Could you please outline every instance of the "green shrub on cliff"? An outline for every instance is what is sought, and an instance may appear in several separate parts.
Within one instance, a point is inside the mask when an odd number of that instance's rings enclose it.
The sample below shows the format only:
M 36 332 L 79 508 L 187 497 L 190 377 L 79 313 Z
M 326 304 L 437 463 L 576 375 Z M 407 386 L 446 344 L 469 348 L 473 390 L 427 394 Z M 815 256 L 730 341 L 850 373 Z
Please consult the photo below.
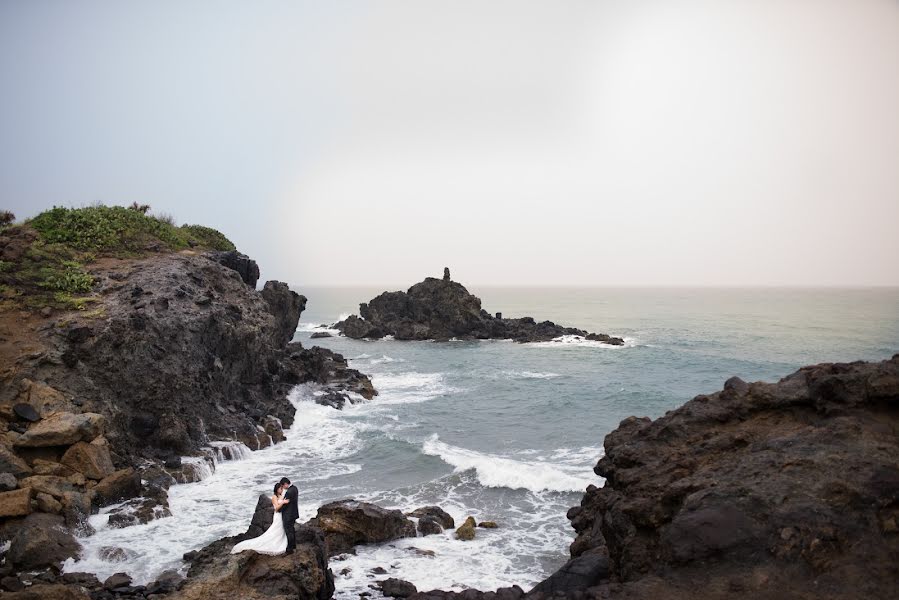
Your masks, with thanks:
M 233 250 L 234 246 L 224 235 L 213 229 L 200 226 L 175 227 L 173 218 L 167 215 L 157 218 L 138 209 L 115 206 L 96 205 L 82 208 L 55 207 L 31 219 L 28 224 L 40 233 L 47 243 L 60 243 L 80 251 L 93 251 L 116 254 L 141 252 L 159 242 L 174 250 L 197 246 L 219 250 Z
M 176 226 L 169 215 L 155 216 L 148 214 L 149 206 L 136 204 L 132 207 L 96 205 L 82 208 L 54 207 L 21 224 L 0 228 L 3 241 L 0 245 L 0 307 L 16 307 L 39 308 L 46 306 L 61 308 L 85 308 L 95 280 L 86 267 L 100 256 L 123 258 L 137 257 L 153 252 L 191 248 L 221 250 L 235 250 L 235 245 L 217 230 L 199 225 Z

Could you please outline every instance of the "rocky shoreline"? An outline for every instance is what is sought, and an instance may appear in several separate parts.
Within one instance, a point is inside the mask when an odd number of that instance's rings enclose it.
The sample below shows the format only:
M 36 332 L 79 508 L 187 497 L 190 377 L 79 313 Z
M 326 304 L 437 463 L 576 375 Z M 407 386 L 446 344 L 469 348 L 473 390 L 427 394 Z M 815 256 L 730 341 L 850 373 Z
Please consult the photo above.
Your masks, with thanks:
M 4 593 L 18 591 L 27 583 L 79 584 L 58 572 L 59 564 L 80 551 L 74 534 L 90 533 L 87 516 L 110 504 L 124 503 L 110 512 L 110 526 L 125 527 L 168 516 L 168 490 L 171 485 L 196 481 L 213 470 L 216 464 L 284 440 L 295 412 L 286 395 L 299 383 L 317 385 L 331 405 L 371 398 L 377 393 L 367 376 L 349 368 L 343 356 L 320 347 L 307 348 L 291 341 L 307 299 L 274 280 L 255 290 L 259 269 L 254 261 L 235 251 L 186 250 L 175 252 L 159 248 L 131 257 L 101 256 L 83 267 L 93 283 L 80 311 L 51 306 L 37 309 L 6 302 L 0 310 L 0 538 L 3 559 L 0 569 L 0 588 Z M 28 229 L 0 233 L 0 261 L 15 261 L 40 241 Z
M 449 270 L 445 268 L 443 279 L 428 278 L 405 291 L 385 292 L 359 307 L 359 316 L 353 315 L 332 326 L 346 336 L 357 339 L 378 339 L 391 336 L 398 340 L 483 340 L 492 339 L 513 340 L 519 343 L 552 341 L 563 336 L 576 336 L 583 339 L 617 346 L 624 345 L 624 339 L 601 333 L 592 333 L 576 328 L 559 326 L 551 321 L 536 322 L 532 317 L 504 318 L 500 312 L 492 315 L 482 308 L 480 299 L 467 291 L 464 286 L 451 280 Z

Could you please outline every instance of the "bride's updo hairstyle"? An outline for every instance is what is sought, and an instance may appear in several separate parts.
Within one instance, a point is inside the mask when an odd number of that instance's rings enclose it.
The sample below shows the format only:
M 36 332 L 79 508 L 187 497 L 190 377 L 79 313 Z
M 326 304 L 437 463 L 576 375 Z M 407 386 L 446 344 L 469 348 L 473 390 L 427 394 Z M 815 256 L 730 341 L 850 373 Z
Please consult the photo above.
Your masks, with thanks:
M 275 496 L 276 494 L 277 496 L 280 486 L 281 488 L 281 483 L 279 482 L 275 484 L 273 492 Z

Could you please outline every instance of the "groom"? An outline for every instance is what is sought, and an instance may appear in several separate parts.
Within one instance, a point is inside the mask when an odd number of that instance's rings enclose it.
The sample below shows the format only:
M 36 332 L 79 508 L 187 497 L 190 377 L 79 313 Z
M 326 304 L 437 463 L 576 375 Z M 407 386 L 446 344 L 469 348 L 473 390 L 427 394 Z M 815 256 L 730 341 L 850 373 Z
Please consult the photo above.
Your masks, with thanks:
M 281 510 L 282 523 L 287 537 L 287 543 L 286 554 L 290 554 L 294 553 L 296 546 L 296 540 L 294 526 L 295 521 L 298 519 L 298 509 L 297 504 L 298 490 L 296 486 L 292 485 L 288 478 L 284 477 L 280 480 L 280 484 L 289 486 L 284 498 L 290 501 Z

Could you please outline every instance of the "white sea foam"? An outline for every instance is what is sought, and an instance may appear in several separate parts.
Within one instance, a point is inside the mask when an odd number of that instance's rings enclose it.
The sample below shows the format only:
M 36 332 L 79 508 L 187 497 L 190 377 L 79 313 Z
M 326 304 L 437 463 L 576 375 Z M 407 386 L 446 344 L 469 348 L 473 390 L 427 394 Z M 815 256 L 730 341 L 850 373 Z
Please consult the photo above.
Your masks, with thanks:
M 525 461 L 483 453 L 450 445 L 440 441 L 437 434 L 432 434 L 422 445 L 422 450 L 425 454 L 438 457 L 455 468 L 456 473 L 474 469 L 481 486 L 497 488 L 525 489 L 535 492 L 547 491 L 566 492 L 575 492 L 584 490 L 589 483 L 596 483 L 596 475 L 580 466 L 576 467 L 568 464 L 561 464 L 544 461 Z
M 199 482 L 172 486 L 169 491 L 169 505 L 173 516 L 121 529 L 108 527 L 108 512 L 116 507 L 107 507 L 89 520 L 96 530 L 94 535 L 81 539 L 82 555 L 79 560 L 68 559 L 63 567 L 66 572 L 83 571 L 95 573 L 101 580 L 116 572 L 128 572 L 137 584 L 150 583 L 162 570 L 183 568 L 182 554 L 198 549 L 214 540 L 243 531 L 251 517 L 259 494 L 270 494 L 273 483 L 279 476 L 288 474 L 298 482 L 309 483 L 358 472 L 362 465 L 345 460 L 361 449 L 357 425 L 348 420 L 334 417 L 340 412 L 314 403 L 311 386 L 299 386 L 287 396 L 296 408 L 294 424 L 286 433 L 287 441 L 256 452 L 245 451 L 234 442 L 210 444 L 210 453 L 234 456 L 246 456 L 243 460 L 221 461 Z M 305 485 L 298 505 L 304 518 L 312 517 L 320 503 L 316 498 L 304 498 Z M 120 562 L 104 560 L 103 547 L 119 547 L 125 550 L 130 558 Z M 210 464 L 205 458 L 192 457 L 183 460 Z
M 561 377 L 561 375 L 557 373 L 547 372 L 540 372 L 528 371 L 504 371 L 500 373 L 500 377 L 510 379 L 551 379 Z
M 384 373 L 374 374 L 370 377 L 374 386 L 380 393 L 372 402 L 377 405 L 415 403 L 422 402 L 454 392 L 456 389 L 447 385 L 443 374 L 436 373 L 403 372 L 405 373 Z
M 394 358 L 387 355 L 383 355 L 378 358 L 373 358 L 369 361 L 372 365 L 388 363 L 401 362 L 405 362 L 405 360 L 401 358 Z
M 625 337 L 621 339 L 625 340 L 623 345 L 615 345 L 593 340 L 589 340 L 581 336 L 575 335 L 563 335 L 552 340 L 543 342 L 531 342 L 524 344 L 526 347 L 537 348 L 585 347 L 609 349 L 619 349 L 635 347 L 637 344 L 633 338 Z

